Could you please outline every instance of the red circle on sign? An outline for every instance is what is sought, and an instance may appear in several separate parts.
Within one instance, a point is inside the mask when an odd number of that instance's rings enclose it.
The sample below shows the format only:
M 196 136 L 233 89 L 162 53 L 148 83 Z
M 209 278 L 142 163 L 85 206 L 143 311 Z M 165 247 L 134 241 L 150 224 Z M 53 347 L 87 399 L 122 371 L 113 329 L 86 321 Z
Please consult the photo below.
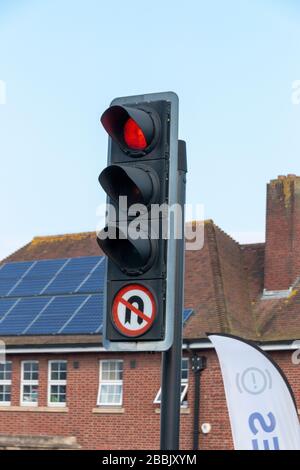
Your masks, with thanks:
M 131 284 L 133 285 L 128 285 L 120 290 L 116 295 L 113 302 L 112 311 L 112 318 L 115 325 L 119 331 L 123 334 L 127 336 L 133 337 L 142 335 L 150 329 L 155 319 L 156 315 L 156 306 L 154 297 L 150 290 L 143 286 L 138 284 Z M 131 291 L 138 290 L 142 292 L 148 296 L 151 304 L 152 309 L 152 313 L 149 317 L 132 305 L 127 302 L 123 297 L 127 292 Z M 122 323 L 119 318 L 118 309 L 120 304 L 127 306 L 132 312 L 136 314 L 143 319 L 147 324 L 140 329 L 136 330 L 131 330 L 127 328 Z

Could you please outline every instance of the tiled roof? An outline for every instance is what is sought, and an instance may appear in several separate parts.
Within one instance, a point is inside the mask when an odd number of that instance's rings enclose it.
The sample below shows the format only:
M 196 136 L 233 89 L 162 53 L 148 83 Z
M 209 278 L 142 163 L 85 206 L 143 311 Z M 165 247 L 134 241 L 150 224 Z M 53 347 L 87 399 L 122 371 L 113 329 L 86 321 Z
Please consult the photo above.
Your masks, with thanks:
M 240 245 L 216 226 L 212 221 L 207 221 L 204 225 L 204 247 L 198 251 L 186 251 L 185 297 L 185 305 L 194 309 L 194 314 L 185 327 L 185 336 L 192 338 L 204 337 L 206 331 L 215 332 L 226 332 L 252 338 L 256 337 L 254 316 L 251 308 L 248 273 L 244 265 L 244 257 Z
M 185 339 L 199 339 L 205 337 L 205 332 L 226 332 L 261 341 L 268 341 L 296 339 L 300 337 L 300 285 L 296 285 L 289 298 L 276 300 L 262 300 L 264 272 L 264 251 L 266 246 L 262 243 L 256 244 L 240 245 L 209 220 L 204 223 L 204 245 L 201 250 L 191 251 L 186 251 L 185 274 L 185 307 L 193 309 L 194 313 L 186 323 L 184 331 Z M 44 237 L 36 237 L 28 244 L 7 258 L 5 262 L 87 256 L 97 256 L 101 254 L 97 243 L 95 231 L 85 233 Z
M 282 299 L 259 300 L 254 304 L 254 309 L 257 320 L 259 337 L 264 340 L 275 341 L 273 340 L 300 339 L 300 281 L 293 288 L 288 296 Z
M 36 237 L 29 243 L 12 254 L 2 261 L 2 262 L 28 261 L 46 259 L 68 258 L 72 258 L 84 256 L 98 256 L 102 254 L 96 241 L 96 237 L 95 232 L 84 232 L 84 233 L 50 236 L 40 237 Z

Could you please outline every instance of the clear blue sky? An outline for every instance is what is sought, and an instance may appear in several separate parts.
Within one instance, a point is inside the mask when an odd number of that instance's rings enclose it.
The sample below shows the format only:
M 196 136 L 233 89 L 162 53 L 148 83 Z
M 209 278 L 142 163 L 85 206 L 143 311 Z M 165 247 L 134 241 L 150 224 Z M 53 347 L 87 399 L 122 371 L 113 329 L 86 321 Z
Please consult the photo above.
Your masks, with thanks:
M 300 5 L 298 0 L 185 0 L 138 0 L 81 0 L 0 0 L 0 79 L 7 83 L 7 104 L 0 106 L 0 152 L 1 164 L 0 205 L 1 213 L 0 258 L 29 241 L 32 236 L 94 230 L 97 224 L 96 207 L 106 198 L 97 182 L 97 176 L 106 163 L 107 138 L 99 123 L 101 113 L 115 96 L 171 90 L 176 91 L 180 99 L 180 137 L 187 141 L 189 163 L 188 186 L 188 202 L 205 204 L 205 218 L 211 218 L 225 230 L 243 240 L 255 241 L 264 238 L 265 183 L 279 174 L 293 173 L 300 174 L 300 107 L 291 104 L 291 83 L 300 78 Z

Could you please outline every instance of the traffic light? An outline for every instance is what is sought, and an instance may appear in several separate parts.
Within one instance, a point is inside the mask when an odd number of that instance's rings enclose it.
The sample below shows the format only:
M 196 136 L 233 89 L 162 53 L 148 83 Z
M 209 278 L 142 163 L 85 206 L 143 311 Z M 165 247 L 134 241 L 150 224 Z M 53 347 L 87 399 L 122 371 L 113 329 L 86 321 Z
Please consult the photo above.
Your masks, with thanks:
M 107 208 L 106 225 L 98 234 L 97 241 L 102 250 L 107 256 L 107 262 L 104 329 L 103 337 L 105 348 L 112 350 L 167 350 L 173 343 L 173 323 L 175 304 L 175 285 L 176 243 L 174 232 L 179 214 L 173 210 L 170 219 L 170 207 L 178 202 L 178 96 L 171 92 L 136 96 L 115 99 L 101 117 L 101 123 L 109 135 L 108 164 L 99 177 L 99 181 L 107 196 Z

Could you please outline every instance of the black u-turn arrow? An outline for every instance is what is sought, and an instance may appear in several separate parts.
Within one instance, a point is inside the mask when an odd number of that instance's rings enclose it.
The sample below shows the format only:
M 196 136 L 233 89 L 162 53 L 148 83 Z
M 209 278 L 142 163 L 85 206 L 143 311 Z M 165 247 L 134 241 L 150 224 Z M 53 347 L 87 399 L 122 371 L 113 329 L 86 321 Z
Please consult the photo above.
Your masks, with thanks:
M 139 304 L 137 308 L 142 312 L 144 312 L 144 301 L 139 296 L 135 295 L 133 295 L 126 301 L 131 304 L 135 303 Z M 131 322 L 131 318 L 132 310 L 131 312 L 130 308 L 126 307 L 125 318 L 125 325 L 128 321 L 129 324 Z M 139 325 L 140 324 L 144 321 L 143 320 L 139 315 L 137 321 Z

